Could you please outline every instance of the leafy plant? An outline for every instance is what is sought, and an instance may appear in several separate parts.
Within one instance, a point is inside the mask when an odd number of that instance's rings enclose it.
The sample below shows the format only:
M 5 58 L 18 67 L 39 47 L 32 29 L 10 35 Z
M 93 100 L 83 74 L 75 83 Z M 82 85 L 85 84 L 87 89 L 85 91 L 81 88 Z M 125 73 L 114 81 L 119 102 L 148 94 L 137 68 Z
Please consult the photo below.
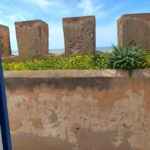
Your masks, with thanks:
M 150 68 L 150 51 L 146 51 L 145 54 L 145 58 L 146 68 Z
M 87 55 L 73 55 L 68 57 L 60 56 L 52 56 L 33 58 L 25 58 L 27 59 L 20 58 L 16 58 L 12 60 L 8 59 L 4 59 L 3 63 L 5 71 L 6 70 L 39 70 L 58 69 L 102 69 L 107 68 L 108 64 L 108 59 L 107 55 L 103 54 L 91 55 L 85 54 Z
M 96 68 L 97 69 L 104 69 L 108 68 L 108 64 L 110 55 L 108 54 L 95 54 L 97 55 L 93 56 L 93 61 L 94 65 Z
M 88 54 L 84 55 L 73 55 L 68 57 L 62 56 L 64 55 L 59 56 L 55 55 L 51 55 L 43 57 L 25 58 L 18 57 L 12 58 L 5 58 L 3 61 L 3 65 L 5 70 L 45 70 L 54 69 L 52 70 L 61 69 L 83 69 L 81 70 L 88 69 L 105 69 L 109 68 L 116 69 L 120 69 L 127 70 L 131 72 L 134 69 L 149 67 L 150 67 L 150 54 L 144 54 L 144 52 L 142 49 L 135 47 L 130 47 L 124 48 L 114 47 L 112 53 L 98 53 L 95 55 Z
M 144 68 L 145 67 L 145 63 L 144 50 L 141 49 L 135 46 L 136 47 L 126 47 L 122 48 L 120 47 L 116 47 L 114 46 L 111 57 L 110 58 L 109 64 L 111 68 L 115 69 L 119 69 L 128 70 L 130 72 L 132 72 L 132 70 L 140 68 Z

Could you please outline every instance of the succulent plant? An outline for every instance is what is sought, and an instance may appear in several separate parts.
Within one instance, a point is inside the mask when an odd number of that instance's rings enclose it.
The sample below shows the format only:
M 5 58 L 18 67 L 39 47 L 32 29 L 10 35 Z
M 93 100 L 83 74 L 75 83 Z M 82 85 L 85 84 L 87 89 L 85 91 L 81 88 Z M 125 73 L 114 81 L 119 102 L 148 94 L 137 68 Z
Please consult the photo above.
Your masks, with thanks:
M 142 50 L 142 49 L 135 46 L 133 47 L 118 47 L 114 46 L 113 49 L 112 54 L 110 58 L 109 64 L 112 69 L 121 69 L 130 71 L 130 72 L 135 69 L 143 68 L 145 67 L 145 63 L 144 50 Z

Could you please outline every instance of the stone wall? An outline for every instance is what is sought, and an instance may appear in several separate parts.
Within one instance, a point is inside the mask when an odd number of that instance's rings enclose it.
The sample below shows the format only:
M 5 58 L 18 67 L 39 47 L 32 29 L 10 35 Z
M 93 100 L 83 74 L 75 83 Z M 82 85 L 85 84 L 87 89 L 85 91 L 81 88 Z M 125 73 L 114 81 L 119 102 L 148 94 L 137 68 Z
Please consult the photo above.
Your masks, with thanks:
M 94 54 L 96 50 L 96 21 L 95 16 L 84 16 L 80 17 L 64 18 L 63 21 L 64 38 L 65 46 L 65 54 L 67 55 L 79 53 L 81 54 L 90 53 Z M 19 56 L 27 57 L 48 55 L 49 40 L 48 25 L 46 22 L 39 20 L 33 20 L 29 21 L 17 22 L 15 23 L 16 27 L 17 40 L 19 52 Z M 124 15 L 118 19 L 118 46 L 125 47 L 130 45 L 136 45 L 146 50 L 150 50 L 150 13 L 144 13 L 142 14 L 130 14 Z M 10 44 L 9 30 L 7 26 L 0 25 L 0 39 L 3 45 L 2 49 L 3 56 L 10 56 L 11 51 Z
M 93 53 L 94 55 L 96 48 L 96 30 L 95 17 L 93 16 L 85 16 L 87 17 L 82 17 L 64 18 L 63 21 L 64 34 L 65 46 L 65 54 L 68 55 L 76 53 Z
M 19 55 L 24 57 L 26 56 L 30 57 L 35 56 L 41 55 L 40 56 L 48 54 L 48 41 L 49 37 L 48 28 L 48 24 L 40 20 L 32 20 L 34 21 L 17 22 L 15 23 L 16 27 L 17 42 L 18 42 Z
M 5 72 L 10 120 L 11 129 L 13 140 L 13 146 L 14 150 L 42 150 L 91 150 L 150 150 L 150 102 L 150 70 L 140 71 L 134 72 L 132 78 L 126 73 L 113 70 L 97 71 L 75 71 L 44 71 L 12 72 Z
M 0 49 L 2 56 L 7 57 L 11 55 L 10 40 L 9 28 L 7 26 L 1 25 L 0 26 Z
M 150 18 L 150 14 L 131 14 L 127 15 L 123 15 L 118 21 L 118 42 L 119 46 L 124 47 L 131 45 L 136 45 L 140 47 L 141 47 L 146 50 L 150 50 Z

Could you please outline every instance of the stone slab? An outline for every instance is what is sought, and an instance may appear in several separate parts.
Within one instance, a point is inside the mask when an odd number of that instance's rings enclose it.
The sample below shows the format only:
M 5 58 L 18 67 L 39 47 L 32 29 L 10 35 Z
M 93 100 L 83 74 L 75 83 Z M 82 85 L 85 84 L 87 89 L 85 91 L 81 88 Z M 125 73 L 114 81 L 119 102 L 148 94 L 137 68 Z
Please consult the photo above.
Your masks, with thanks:
M 119 18 L 118 23 L 118 45 L 121 47 L 133 46 L 135 45 L 144 49 L 145 50 L 150 50 L 150 17 L 150 13 L 145 13 L 147 14 L 133 14 L 123 15 L 123 16 Z
M 94 54 L 96 49 L 96 29 L 96 21 L 94 16 L 83 16 L 85 17 L 81 17 L 65 18 L 63 20 L 64 38 L 65 42 L 65 54 L 67 55 L 79 53 L 83 54 L 87 53 L 91 53 Z
M 0 26 L 0 50 L 2 54 L 2 56 L 7 57 L 11 55 L 11 50 L 10 41 L 10 37 L 9 28 L 7 26 L 1 25 Z
M 40 56 L 48 54 L 48 40 L 49 36 L 48 29 L 48 24 L 46 22 L 39 20 L 31 20 L 33 21 L 29 21 L 17 22 L 15 24 L 16 28 L 17 44 L 18 42 L 19 55 L 25 57 Z

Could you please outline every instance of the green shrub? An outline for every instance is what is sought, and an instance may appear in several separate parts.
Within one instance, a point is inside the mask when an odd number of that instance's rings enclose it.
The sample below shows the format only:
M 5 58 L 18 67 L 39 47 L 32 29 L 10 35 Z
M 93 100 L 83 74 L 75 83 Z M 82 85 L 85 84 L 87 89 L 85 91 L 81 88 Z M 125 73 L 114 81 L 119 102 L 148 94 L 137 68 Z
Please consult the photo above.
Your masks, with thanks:
M 95 55 L 86 54 L 88 55 L 73 55 L 68 57 L 62 56 L 52 56 L 35 58 L 25 59 L 17 58 L 12 60 L 6 59 L 3 61 L 3 65 L 5 70 L 39 70 L 58 69 L 102 69 L 107 68 L 108 64 L 108 56 L 105 54 L 98 54 L 94 56 Z
M 150 67 L 150 54 L 144 54 L 143 50 L 136 47 L 132 47 L 122 48 L 114 47 L 112 53 L 99 53 L 95 55 L 88 54 L 84 55 L 74 55 L 67 57 L 63 56 L 50 55 L 45 57 L 27 58 L 21 58 L 19 57 L 11 59 L 4 59 L 3 61 L 3 65 L 5 70 L 45 70 L 54 69 L 52 70 L 61 69 L 105 69 L 109 68 L 116 69 L 121 69 L 131 71 L 134 69 L 137 69 L 146 67 Z
M 109 64 L 111 68 L 116 69 L 121 69 L 131 71 L 135 69 L 143 68 L 145 67 L 145 63 L 144 50 L 141 49 L 137 47 L 128 47 L 122 48 L 118 47 L 114 47 L 113 52 L 112 50 L 112 54 L 110 58 Z
M 145 58 L 146 68 L 150 68 L 150 52 L 148 51 L 146 52 L 145 53 Z
M 96 68 L 97 69 L 104 69 L 108 68 L 108 64 L 110 55 L 106 53 L 107 54 L 98 54 L 94 56 L 93 57 L 93 61 L 94 65 Z

